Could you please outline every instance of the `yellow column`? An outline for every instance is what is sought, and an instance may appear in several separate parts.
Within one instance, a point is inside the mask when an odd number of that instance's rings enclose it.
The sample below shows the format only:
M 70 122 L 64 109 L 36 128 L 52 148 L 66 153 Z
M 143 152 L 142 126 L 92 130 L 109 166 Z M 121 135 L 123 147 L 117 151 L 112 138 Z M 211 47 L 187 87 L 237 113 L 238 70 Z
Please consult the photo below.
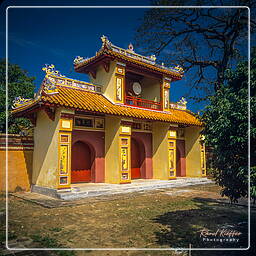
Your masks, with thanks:
M 120 171 L 119 175 L 120 183 L 130 183 L 131 181 L 131 126 L 127 125 L 123 125 L 120 127 L 119 144 L 119 154 L 120 158 L 119 159 L 120 167 Z
M 59 137 L 58 144 L 59 142 L 58 151 L 58 189 L 66 189 L 70 188 L 71 180 L 71 140 L 73 123 L 73 119 L 70 117 L 61 117 L 60 122 L 59 133 Z
M 159 122 L 153 122 L 152 127 L 153 136 L 152 140 L 153 148 L 153 177 L 154 179 L 167 180 L 169 179 L 169 175 L 168 154 L 168 133 L 170 125 L 169 123 Z
M 169 175 L 169 179 L 175 179 L 176 177 L 176 131 L 174 130 L 169 130 L 168 133 L 168 157 Z
M 125 77 L 125 65 L 121 63 L 117 63 L 115 71 L 115 102 L 120 103 L 124 103 L 125 101 L 124 97 L 125 97 Z
M 163 110 L 165 111 L 169 111 L 170 97 L 170 84 L 171 80 L 167 78 L 165 78 L 163 79 L 162 88 L 162 93 L 161 91 L 162 96 L 161 99 L 162 97 L 162 102 Z
M 204 140 L 203 136 L 201 137 L 202 139 L 200 142 L 200 152 L 201 166 L 201 170 L 202 176 L 206 176 L 206 163 L 205 148 L 205 144 L 203 140 Z

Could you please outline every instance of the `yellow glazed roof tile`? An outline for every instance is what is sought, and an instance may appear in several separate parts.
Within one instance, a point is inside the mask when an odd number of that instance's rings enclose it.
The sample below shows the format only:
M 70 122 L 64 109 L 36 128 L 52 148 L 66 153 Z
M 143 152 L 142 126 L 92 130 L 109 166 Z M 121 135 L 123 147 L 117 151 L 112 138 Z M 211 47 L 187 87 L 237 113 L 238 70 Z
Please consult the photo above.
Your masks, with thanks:
M 184 124 L 191 125 L 202 125 L 200 121 L 191 113 L 187 111 L 171 109 L 169 113 L 160 111 L 146 109 L 133 107 L 124 105 L 114 104 L 101 94 L 84 90 L 74 89 L 66 87 L 58 86 L 58 93 L 52 95 L 46 96 L 41 96 L 41 102 L 53 104 L 59 106 L 70 108 L 74 108 L 78 110 L 85 110 L 94 112 L 98 112 L 106 114 L 124 116 L 152 120 L 168 122 Z
M 109 49 L 105 49 L 101 51 L 97 54 L 97 55 L 87 59 L 80 63 L 75 65 L 75 70 L 79 70 L 79 68 L 86 66 L 87 66 L 91 63 L 96 60 L 101 56 L 106 55 L 115 57 L 131 63 L 134 63 L 140 66 L 148 68 L 148 69 L 157 71 L 163 74 L 169 75 L 176 78 L 176 79 L 180 79 L 182 78 L 182 74 L 163 68 L 156 66 L 152 64 L 146 63 L 128 56 L 115 52 Z
M 114 59 L 123 61 L 131 64 L 135 64 L 139 66 L 162 74 L 167 76 L 171 76 L 173 79 L 178 80 L 182 78 L 183 74 L 183 69 L 179 66 L 172 68 L 165 67 L 164 64 L 160 65 L 156 63 L 156 59 L 155 55 L 147 56 L 143 56 L 139 54 L 134 52 L 132 44 L 129 45 L 128 49 L 124 49 L 116 46 L 109 41 L 107 37 L 103 35 L 101 38 L 103 45 L 97 53 L 96 51 L 96 55 L 90 58 L 84 58 L 80 56 L 77 56 L 74 61 L 74 66 L 76 71 L 80 72 L 81 68 L 84 70 L 84 68 L 92 67 L 96 61 L 100 61 L 106 57 L 110 57 L 110 59 Z
M 12 112 L 13 114 L 24 113 L 35 108 L 39 107 L 40 104 L 53 105 L 76 109 L 77 110 L 83 110 L 113 115 L 116 115 L 151 120 L 168 122 L 180 124 L 201 126 L 202 124 L 190 111 L 184 110 L 171 109 L 170 112 L 166 112 L 141 108 L 135 107 L 119 104 L 115 104 L 108 100 L 104 95 L 83 89 L 80 89 L 72 87 L 61 86 L 57 86 L 57 93 L 53 94 L 43 94 L 39 96 L 35 99 L 28 101 L 27 103 L 16 108 Z

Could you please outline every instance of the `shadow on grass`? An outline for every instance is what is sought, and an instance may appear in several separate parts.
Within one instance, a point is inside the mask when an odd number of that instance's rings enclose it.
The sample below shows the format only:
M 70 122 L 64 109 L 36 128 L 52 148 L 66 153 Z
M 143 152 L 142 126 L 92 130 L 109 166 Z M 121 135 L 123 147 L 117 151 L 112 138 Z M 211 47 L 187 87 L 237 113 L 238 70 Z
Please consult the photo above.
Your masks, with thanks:
M 161 231 L 155 233 L 157 243 L 162 246 L 169 246 L 173 248 L 188 248 L 190 243 L 193 248 L 247 248 L 248 244 L 248 219 L 247 208 L 239 206 L 223 204 L 215 202 L 210 202 L 202 198 L 194 198 L 193 200 L 196 204 L 196 209 L 172 211 L 156 217 L 153 221 L 161 224 L 165 227 Z M 206 236 L 204 240 L 200 235 L 202 229 L 206 229 L 213 233 L 219 230 L 217 235 Z M 223 230 L 230 231 L 237 231 L 242 233 L 240 235 L 230 236 L 219 233 Z M 238 250 L 238 254 L 223 254 L 223 250 L 221 255 L 247 255 Z M 240 240 L 230 241 L 223 241 L 227 238 L 228 239 L 234 238 Z M 218 240 L 212 241 L 207 241 L 206 238 L 211 239 L 222 239 L 222 241 Z M 216 255 L 208 253 L 204 254 L 200 250 L 200 255 Z M 252 238 L 251 236 L 251 241 L 255 241 L 255 230 Z M 254 226 L 250 228 L 256 230 L 256 224 L 251 222 L 251 223 Z M 199 255 L 194 252 L 191 255 Z M 255 212 L 253 218 L 255 218 Z

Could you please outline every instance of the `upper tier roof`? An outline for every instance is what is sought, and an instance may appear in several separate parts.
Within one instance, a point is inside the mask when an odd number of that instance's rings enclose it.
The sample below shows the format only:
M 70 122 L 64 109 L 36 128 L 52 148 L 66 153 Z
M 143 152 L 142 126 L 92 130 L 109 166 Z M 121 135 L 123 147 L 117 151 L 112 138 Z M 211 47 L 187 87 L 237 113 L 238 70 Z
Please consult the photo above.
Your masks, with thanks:
M 143 119 L 167 122 L 188 125 L 194 125 L 201 126 L 202 124 L 195 116 L 194 114 L 186 110 L 181 110 L 171 109 L 170 112 L 159 111 L 147 109 L 138 108 L 130 106 L 115 104 L 110 101 L 103 95 L 97 92 L 97 88 L 92 84 L 70 79 L 51 75 L 46 75 L 38 94 L 35 98 L 30 100 L 18 99 L 12 113 L 19 116 L 28 114 L 32 111 L 39 109 L 42 105 L 69 108 L 76 110 L 92 112 L 97 114 L 98 113 Z
M 180 80 L 183 75 L 183 69 L 179 66 L 172 68 L 165 67 L 164 65 L 160 65 L 156 63 L 156 57 L 153 55 L 149 57 L 143 56 L 134 52 L 131 44 L 129 45 L 129 49 L 123 49 L 114 45 L 104 36 L 102 36 L 102 46 L 100 50 L 96 54 L 96 55 L 90 58 L 85 58 L 77 56 L 74 61 L 74 67 L 77 72 L 81 72 L 88 71 L 85 69 L 90 68 L 98 62 L 104 59 L 104 58 L 108 58 L 130 64 L 132 64 L 152 72 L 167 76 L 172 78 L 175 80 Z

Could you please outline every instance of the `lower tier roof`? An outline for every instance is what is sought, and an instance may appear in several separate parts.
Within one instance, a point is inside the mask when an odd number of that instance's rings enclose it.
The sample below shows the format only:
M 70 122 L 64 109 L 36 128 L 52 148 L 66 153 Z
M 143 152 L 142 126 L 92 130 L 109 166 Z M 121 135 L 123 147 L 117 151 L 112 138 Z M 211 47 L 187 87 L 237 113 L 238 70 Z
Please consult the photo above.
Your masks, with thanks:
M 74 109 L 80 111 L 88 111 L 101 113 L 105 114 L 136 118 L 143 119 L 168 122 L 178 124 L 191 125 L 202 126 L 202 124 L 196 116 L 192 112 L 185 110 L 181 110 L 171 109 L 170 112 L 166 112 L 135 107 L 124 105 L 119 104 L 115 104 L 110 101 L 102 94 L 80 89 L 75 89 L 67 87 L 62 86 L 58 86 L 58 92 L 54 94 L 45 94 L 40 96 L 37 100 L 33 100 L 25 105 L 15 109 L 11 112 L 14 114 L 23 113 L 25 114 L 28 110 L 37 106 L 38 105 L 51 105 L 68 108 Z

